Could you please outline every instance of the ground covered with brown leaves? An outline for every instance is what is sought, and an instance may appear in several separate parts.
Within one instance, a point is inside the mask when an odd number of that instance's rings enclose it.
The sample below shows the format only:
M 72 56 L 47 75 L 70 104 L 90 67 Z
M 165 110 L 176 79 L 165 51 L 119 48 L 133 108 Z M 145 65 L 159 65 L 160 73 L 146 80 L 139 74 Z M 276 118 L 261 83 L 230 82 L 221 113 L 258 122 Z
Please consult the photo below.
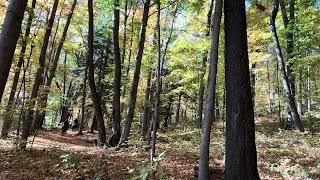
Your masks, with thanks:
M 48 129 L 39 131 L 35 138 L 31 137 L 29 140 L 34 142 L 29 144 L 26 151 L 19 151 L 16 147 L 14 138 L 4 140 L 0 140 L 0 179 L 142 179 L 149 175 L 151 170 L 149 164 L 149 153 L 146 149 L 146 142 L 141 142 L 137 134 L 129 142 L 130 146 L 121 148 L 97 148 L 90 140 L 95 139 L 95 134 L 86 133 L 82 136 L 77 136 L 76 133 L 71 131 L 62 136 L 59 129 L 53 128 Z M 320 135 L 318 131 L 313 130 L 302 133 L 290 130 L 284 130 L 278 129 L 276 120 L 269 118 L 258 118 L 256 122 L 257 126 L 256 139 L 258 155 L 258 160 L 259 172 L 261 179 L 320 179 Z M 200 139 L 200 130 L 180 125 L 174 130 L 168 130 L 165 132 L 159 132 L 157 148 L 157 153 L 162 155 L 158 158 L 157 172 L 156 177 L 151 179 L 194 179 L 194 168 L 197 163 Z M 224 162 L 224 143 L 222 122 L 217 122 L 214 127 L 211 140 L 210 159 L 210 163 L 216 173 L 215 178 L 220 180 L 223 176 Z

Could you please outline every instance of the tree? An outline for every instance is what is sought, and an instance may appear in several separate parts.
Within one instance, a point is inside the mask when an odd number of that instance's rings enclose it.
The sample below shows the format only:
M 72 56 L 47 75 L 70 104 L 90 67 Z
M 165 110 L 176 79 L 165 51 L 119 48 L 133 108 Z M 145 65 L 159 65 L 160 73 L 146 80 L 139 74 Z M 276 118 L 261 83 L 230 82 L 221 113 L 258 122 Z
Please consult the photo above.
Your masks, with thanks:
M 151 164 L 153 168 L 155 165 L 154 156 L 155 158 L 156 141 L 157 123 L 159 120 L 160 100 L 160 87 L 161 67 L 161 33 L 160 29 L 161 15 L 161 4 L 160 0 L 157 0 L 156 5 L 157 3 L 157 28 L 156 26 L 157 32 L 157 60 L 156 79 L 156 94 L 155 109 L 154 116 L 152 124 L 152 131 L 151 150 Z
M 23 125 L 22 140 L 25 142 L 22 142 L 20 147 L 23 149 L 27 148 L 26 147 L 27 140 L 29 136 L 30 132 L 30 128 L 31 122 L 33 115 L 33 109 L 35 105 L 36 100 L 39 88 L 43 79 L 43 74 L 45 65 L 46 55 L 47 50 L 54 20 L 58 5 L 59 0 L 55 0 L 53 6 L 51 14 L 48 23 L 45 33 L 43 41 L 39 59 L 39 66 L 37 69 L 31 94 L 31 96 L 27 103 L 26 116 L 25 120 L 23 121 Z
M 212 40 L 211 45 L 210 64 L 209 68 L 208 87 L 208 94 L 206 99 L 204 123 L 203 122 L 201 137 L 200 153 L 199 168 L 199 179 L 209 179 L 209 149 L 211 129 L 212 122 L 215 118 L 214 110 L 216 97 L 216 80 L 217 72 L 218 52 L 219 42 L 220 28 L 222 12 L 222 0 L 215 0 L 215 8 L 213 18 L 211 25 L 212 34 L 211 39 Z
M 114 58 L 115 65 L 113 91 L 113 114 L 112 112 L 113 117 L 112 132 L 112 136 L 109 141 L 110 146 L 116 146 L 119 142 L 121 135 L 121 128 L 120 124 L 121 120 L 120 95 L 121 96 L 120 92 L 121 88 L 121 59 L 120 55 L 119 38 L 119 31 L 120 15 L 119 4 L 119 0 L 115 0 L 114 3 L 114 21 L 113 34 L 114 48 L 114 52 L 115 60 Z
M 3 24 L 0 36 L 0 65 L 1 63 L 0 70 L 0 103 L 2 98 L 5 87 L 11 66 L 13 59 L 14 54 L 16 47 L 17 42 L 21 31 L 21 26 L 23 19 L 25 10 L 27 5 L 27 1 L 17 0 L 10 0 L 7 10 L 5 18 Z
M 129 100 L 128 106 L 127 115 L 124 125 L 123 130 L 119 144 L 123 143 L 123 142 L 127 141 L 130 132 L 132 121 L 134 116 L 134 112 L 136 103 L 138 86 L 140 77 L 141 63 L 144 49 L 144 45 L 146 36 L 146 29 L 148 22 L 149 16 L 149 12 L 150 4 L 151 0 L 146 0 L 144 7 L 140 35 L 136 60 L 136 64 L 133 78 L 132 83 Z
M 93 11 L 92 3 L 93 5 L 93 0 L 88 0 L 89 23 L 88 25 L 89 29 L 88 40 L 88 59 L 87 63 L 89 71 L 88 75 L 88 79 L 91 92 L 91 98 L 93 102 L 95 113 L 97 119 L 98 139 L 98 144 L 99 146 L 103 146 L 106 142 L 106 134 L 104 120 L 101 104 L 101 97 L 98 95 L 94 79 L 94 71 L 93 58 L 94 54 L 93 43 L 93 31 L 94 26 Z
M 225 176 L 225 180 L 238 179 L 259 179 L 259 176 L 257 168 L 257 158 L 255 140 L 254 114 L 251 90 L 248 54 L 245 2 L 244 0 L 237 1 L 229 0 L 224 0 L 225 28 L 225 71 L 226 93 L 226 143 Z
M 11 127 L 12 121 L 12 108 L 14 108 L 13 103 L 14 105 L 14 99 L 16 92 L 20 74 L 20 70 L 24 62 L 24 58 L 27 47 L 27 39 L 29 38 L 30 32 L 31 27 L 33 19 L 33 11 L 35 8 L 36 4 L 36 0 L 32 0 L 32 11 L 30 10 L 28 14 L 27 26 L 26 29 L 23 41 L 22 42 L 22 46 L 20 52 L 20 56 L 17 65 L 17 69 L 15 72 L 11 89 L 7 107 L 6 109 L 5 116 L 1 133 L 1 137 L 7 137 L 9 131 Z M 0 100 L 1 102 L 1 97 Z
M 276 19 L 279 7 L 279 0 L 275 0 L 270 18 L 270 29 L 272 36 L 273 41 L 275 45 L 275 49 L 278 61 L 280 68 L 280 72 L 283 80 L 283 84 L 286 95 L 289 108 L 291 114 L 293 119 L 294 125 L 295 128 L 300 131 L 304 131 L 304 129 L 300 119 L 300 116 L 297 110 L 295 101 L 292 92 L 289 79 L 286 71 L 285 62 L 283 58 L 279 41 L 276 29 L 275 23 L 275 19 Z

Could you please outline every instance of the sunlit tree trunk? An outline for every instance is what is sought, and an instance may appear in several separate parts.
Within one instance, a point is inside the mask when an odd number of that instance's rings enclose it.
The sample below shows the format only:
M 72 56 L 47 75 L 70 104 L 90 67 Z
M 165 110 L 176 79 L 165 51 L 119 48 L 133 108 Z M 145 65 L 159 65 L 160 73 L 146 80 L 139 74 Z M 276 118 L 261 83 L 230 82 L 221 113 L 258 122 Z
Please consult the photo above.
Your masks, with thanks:
M 280 68 L 281 76 L 282 76 L 284 89 L 286 94 L 289 108 L 293 119 L 294 125 L 295 128 L 300 131 L 304 131 L 304 129 L 300 120 L 300 117 L 297 110 L 296 106 L 295 101 L 291 92 L 289 80 L 286 71 L 285 67 L 285 63 L 281 52 L 281 49 L 277 34 L 275 25 L 275 21 L 278 11 L 279 4 L 279 0 L 275 0 L 275 1 L 270 19 L 270 29 L 275 46 L 275 49 Z
M 208 87 L 208 94 L 206 98 L 205 107 L 204 121 L 202 125 L 201 141 L 200 146 L 199 174 L 199 179 L 204 180 L 209 179 L 209 150 L 210 138 L 212 122 L 215 118 L 214 109 L 215 109 L 216 87 L 217 66 L 218 62 L 218 52 L 220 32 L 220 28 L 222 12 L 222 6 L 223 0 L 216 0 L 215 2 L 213 18 L 211 25 L 211 31 L 212 29 L 211 38 L 211 43 L 210 62 L 209 66 Z
M 128 107 L 126 119 L 124 123 L 123 131 L 121 137 L 119 144 L 123 143 L 123 142 L 127 141 L 127 140 L 129 136 L 132 122 L 134 116 L 134 112 L 136 104 L 138 86 L 140 77 L 141 64 L 144 48 L 145 39 L 146 35 L 146 28 L 148 23 L 149 11 L 150 4 L 151 0 L 146 0 L 144 7 L 142 22 L 142 25 L 140 35 L 136 60 L 136 64 L 135 68 L 134 75 L 132 82 L 129 100 L 128 103 Z

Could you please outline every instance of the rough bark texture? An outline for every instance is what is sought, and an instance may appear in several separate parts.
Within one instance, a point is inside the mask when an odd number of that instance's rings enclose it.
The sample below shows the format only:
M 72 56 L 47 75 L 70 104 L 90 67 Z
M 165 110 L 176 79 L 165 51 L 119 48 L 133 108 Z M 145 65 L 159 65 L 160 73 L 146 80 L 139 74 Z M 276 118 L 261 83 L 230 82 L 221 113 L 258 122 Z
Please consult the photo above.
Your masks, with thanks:
M 86 95 L 87 79 L 88 66 L 86 64 L 85 71 L 85 75 L 83 81 L 83 88 L 82 97 L 81 112 L 81 116 L 79 130 L 78 134 L 82 134 L 83 127 L 84 123 L 85 111 Z
M 98 139 L 98 144 L 99 146 L 103 146 L 106 142 L 106 133 L 103 114 L 101 104 L 101 97 L 98 95 L 94 79 L 94 70 L 93 57 L 94 53 L 93 44 L 93 36 L 94 32 L 93 28 L 94 28 L 93 8 L 92 6 L 93 0 L 88 0 L 89 23 L 88 46 L 88 61 L 87 63 L 89 71 L 88 76 L 89 84 L 91 92 L 91 95 L 95 111 L 95 114 L 97 119 Z
M 7 137 L 7 136 L 12 124 L 12 110 L 14 102 L 14 97 L 16 93 L 18 83 L 21 69 L 22 65 L 24 61 L 24 58 L 27 46 L 27 39 L 29 38 L 30 32 L 31 27 L 33 18 L 33 12 L 32 12 L 35 8 L 36 4 L 36 0 L 32 0 L 32 11 L 29 12 L 28 15 L 27 25 L 23 41 L 22 42 L 20 53 L 20 55 L 16 68 L 15 72 L 11 89 L 9 98 L 5 114 L 3 125 L 1 133 L 1 137 Z
M 296 107 L 295 101 L 293 97 L 290 85 L 288 76 L 287 76 L 285 64 L 282 54 L 280 45 L 275 25 L 275 20 L 278 12 L 279 4 L 279 0 L 275 0 L 272 12 L 270 19 L 270 29 L 275 46 L 275 49 L 277 57 L 279 63 L 280 71 L 283 80 L 283 84 L 286 95 L 289 108 L 295 128 L 300 131 L 304 131 L 304 129 L 301 122 L 299 114 Z
M 255 140 L 254 113 L 250 83 L 250 76 L 249 67 L 246 25 L 246 20 L 245 1 L 243 0 L 236 1 L 230 0 L 224 0 L 225 26 L 225 71 L 226 93 L 226 148 L 225 171 L 225 180 L 251 180 L 260 179 L 257 168 L 257 158 Z
M 109 141 L 110 146 L 116 146 L 119 142 L 121 135 L 121 128 L 120 124 L 121 120 L 120 95 L 121 96 L 120 92 L 121 84 L 121 59 L 120 55 L 119 38 L 119 27 L 120 15 L 119 4 L 119 0 L 115 0 L 114 5 L 114 23 L 113 34 L 114 48 L 115 60 L 114 58 L 115 66 L 114 82 L 113 87 L 114 87 L 113 92 L 113 117 L 112 132 L 112 136 Z
M 30 99 L 27 103 L 26 116 L 25 120 L 23 121 L 23 125 L 22 140 L 26 142 L 21 143 L 21 147 L 23 150 L 26 146 L 27 141 L 30 131 L 31 122 L 33 115 L 33 108 L 34 108 L 40 85 L 43 79 L 43 75 L 46 57 L 46 54 L 48 46 L 54 20 L 58 5 L 59 0 L 55 0 L 53 6 L 52 10 L 48 23 L 44 37 L 39 59 L 39 66 L 36 73 L 32 90 Z
M 143 13 L 141 30 L 140 35 L 136 60 L 136 64 L 135 68 L 134 75 L 132 82 L 129 100 L 126 121 L 125 119 L 123 130 L 119 144 L 123 143 L 123 142 L 127 141 L 128 138 L 130 133 L 131 125 L 133 120 L 135 107 L 136 103 L 138 86 L 140 77 L 141 64 L 144 48 L 145 39 L 146 35 L 146 28 L 148 23 L 149 11 L 150 4 L 151 0 L 146 0 L 145 4 L 144 5 L 144 9 Z
M 211 129 L 212 122 L 214 119 L 214 113 L 216 93 L 216 77 L 217 73 L 218 53 L 219 40 L 222 11 L 222 6 L 223 0 L 215 0 L 215 8 L 213 17 L 212 28 L 212 35 L 210 61 L 209 69 L 208 86 L 208 94 L 206 99 L 205 110 L 204 122 L 202 126 L 201 140 L 200 149 L 199 172 L 199 179 L 204 180 L 209 178 L 209 149 Z

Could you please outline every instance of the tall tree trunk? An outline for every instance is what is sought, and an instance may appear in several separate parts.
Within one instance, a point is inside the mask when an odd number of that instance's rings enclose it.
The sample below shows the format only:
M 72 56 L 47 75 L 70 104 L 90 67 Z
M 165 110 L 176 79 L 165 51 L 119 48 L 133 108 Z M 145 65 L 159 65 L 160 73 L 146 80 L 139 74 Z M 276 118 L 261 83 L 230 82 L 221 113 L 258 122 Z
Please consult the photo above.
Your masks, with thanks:
M 85 117 L 85 111 L 86 95 L 87 79 L 88 69 L 87 71 L 88 67 L 86 63 L 85 72 L 85 73 L 83 81 L 83 88 L 82 97 L 81 112 L 81 118 L 80 123 L 79 130 L 78 134 L 80 135 L 84 133 L 82 131 L 83 129 Z
M 141 127 L 142 131 L 142 137 L 145 141 L 146 134 L 148 130 L 150 118 L 150 109 L 151 111 L 150 102 L 150 98 L 151 84 L 152 72 L 153 71 L 149 70 L 147 80 L 147 84 L 145 92 L 144 106 L 143 113 L 143 117 Z
M 160 100 L 160 88 L 161 68 L 161 33 L 160 29 L 161 17 L 161 4 L 160 0 L 157 0 L 157 28 L 156 26 L 157 32 L 157 60 L 156 79 L 156 94 L 155 109 L 153 122 L 152 127 L 152 131 L 151 150 L 151 154 L 150 152 L 151 158 L 151 164 L 153 168 L 155 165 L 154 156 L 155 158 L 156 144 L 156 137 L 157 127 L 157 123 L 159 120 Z
M 267 72 L 268 88 L 267 92 L 268 94 L 268 110 L 271 116 L 272 112 L 272 106 L 273 102 L 272 104 L 271 93 L 271 85 L 270 72 L 270 68 L 269 61 L 268 59 L 266 63 L 267 68 Z
M 300 131 L 304 131 L 304 129 L 300 120 L 300 117 L 297 110 L 296 106 L 295 101 L 291 92 L 289 80 L 286 72 L 284 59 L 283 58 L 280 45 L 277 34 L 275 24 L 275 20 L 278 12 L 279 4 L 279 0 L 275 0 L 275 1 L 270 19 L 270 29 L 275 46 L 275 50 L 277 55 L 277 58 L 279 62 L 281 74 L 283 81 L 284 88 L 287 98 L 288 104 L 293 120 L 295 128 Z
M 101 104 L 101 97 L 98 95 L 94 79 L 94 63 L 93 65 L 94 52 L 93 45 L 94 27 L 93 6 L 92 8 L 93 0 L 88 0 L 89 23 L 88 26 L 89 26 L 88 43 L 88 61 L 87 63 L 89 71 L 88 77 L 90 89 L 91 91 L 91 95 L 94 107 L 97 120 L 98 138 L 98 144 L 99 146 L 103 146 L 106 142 L 106 133 L 103 114 Z
M 123 64 L 125 60 L 126 55 L 126 51 L 127 35 L 127 21 L 129 16 L 128 13 L 128 5 L 129 1 L 128 3 L 129 0 L 125 0 L 125 5 L 124 20 L 124 25 L 123 40 L 123 50 L 121 62 Z
M 206 70 L 207 55 L 207 51 L 206 51 L 203 56 L 202 66 L 200 76 L 200 80 L 199 93 L 198 91 L 199 97 L 198 103 L 197 116 L 196 127 L 200 129 L 202 124 L 203 115 L 203 111 L 204 95 L 205 86 L 204 83 L 204 77 Z
M 51 33 L 54 20 L 58 5 L 59 0 L 55 0 L 53 6 L 51 14 L 48 23 L 44 37 L 39 59 L 39 66 L 36 73 L 32 90 L 30 99 L 28 100 L 27 105 L 26 113 L 26 117 L 23 123 L 22 141 L 23 140 L 24 141 L 21 145 L 22 150 L 23 149 L 27 148 L 26 147 L 27 140 L 30 132 L 30 128 L 31 122 L 33 115 L 33 110 L 38 93 L 39 88 L 41 83 L 43 79 L 43 75 L 46 57 L 46 54 Z
M 0 70 L 0 103 L 2 98 L 2 97 L 5 87 L 11 66 L 13 59 L 14 54 L 16 47 L 17 42 L 21 31 L 21 26 L 23 19 L 25 10 L 27 5 L 27 1 L 25 0 L 24 1 L 20 0 L 10 0 L 9 5 L 8 4 L 6 15 L 3 23 L 1 32 L 0 37 L 0 65 L 1 63 Z
M 246 21 L 245 0 L 236 1 L 230 0 L 224 0 L 225 26 L 225 71 L 226 93 L 226 144 L 225 177 L 226 180 L 237 179 L 260 179 L 257 168 L 257 158 L 255 141 L 254 113 L 251 90 L 248 53 L 246 25 Z
M 204 122 L 202 125 L 201 141 L 200 148 L 199 172 L 199 179 L 204 180 L 209 178 L 209 154 L 210 138 L 212 122 L 215 118 L 214 110 L 215 106 L 216 90 L 216 77 L 217 73 L 218 53 L 219 42 L 220 30 L 221 19 L 222 13 L 222 6 L 223 0 L 215 0 L 215 8 L 213 18 L 211 25 L 212 34 L 211 35 L 211 44 L 210 63 L 209 67 L 208 86 L 208 94 L 206 98 L 205 107 Z
M 109 141 L 110 146 L 116 146 L 119 142 L 121 135 L 121 128 L 120 124 L 121 120 L 120 95 L 121 96 L 120 92 L 121 88 L 121 59 L 120 55 L 119 38 L 119 25 L 120 17 L 119 13 L 120 11 L 119 4 L 119 0 L 115 0 L 114 5 L 114 23 L 113 34 L 114 48 L 115 60 L 114 58 L 115 64 L 115 68 L 114 81 L 113 88 L 114 86 L 113 93 L 113 113 L 112 136 Z
M 45 87 L 44 92 L 42 96 L 39 100 L 40 109 L 45 109 L 47 105 L 47 101 L 49 93 L 50 93 L 50 89 L 52 82 L 53 78 L 55 77 L 55 73 L 57 68 L 57 66 L 59 59 L 64 43 L 66 39 L 67 33 L 70 25 L 74 10 L 76 6 L 77 2 L 77 0 L 74 0 L 70 11 L 68 15 L 67 19 L 63 32 L 62 36 L 59 42 L 58 47 L 56 51 L 55 56 L 52 63 L 53 63 L 52 66 L 49 71 L 49 76 L 45 84 Z M 39 124 L 44 120 L 45 116 L 45 111 L 43 111 L 38 114 L 36 113 L 34 118 L 35 126 L 34 128 L 39 128 Z
M 3 125 L 1 133 L 1 137 L 7 137 L 7 136 L 12 124 L 12 112 L 13 114 L 12 107 L 13 109 L 14 98 L 16 91 L 19 79 L 21 67 L 24 62 L 24 58 L 27 46 L 27 39 L 29 38 L 30 32 L 31 27 L 33 18 L 33 12 L 30 11 L 28 14 L 27 26 L 26 29 L 24 38 L 22 41 L 22 45 L 19 58 L 15 72 L 12 85 L 8 102 L 5 114 Z M 36 4 L 36 0 L 32 0 L 32 11 L 35 9 Z M 0 100 L 1 102 L 1 98 Z
M 145 39 L 146 35 L 146 28 L 148 23 L 149 11 L 150 4 L 151 0 L 146 0 L 145 5 L 144 3 L 144 8 L 142 20 L 142 24 L 139 41 L 138 50 L 136 60 L 136 65 L 133 78 L 132 83 L 129 100 L 126 121 L 125 119 L 123 130 L 119 144 L 123 143 L 123 142 L 127 141 L 129 136 L 132 122 L 134 116 L 134 112 L 136 103 L 137 93 L 140 76 L 141 64 L 144 48 Z

